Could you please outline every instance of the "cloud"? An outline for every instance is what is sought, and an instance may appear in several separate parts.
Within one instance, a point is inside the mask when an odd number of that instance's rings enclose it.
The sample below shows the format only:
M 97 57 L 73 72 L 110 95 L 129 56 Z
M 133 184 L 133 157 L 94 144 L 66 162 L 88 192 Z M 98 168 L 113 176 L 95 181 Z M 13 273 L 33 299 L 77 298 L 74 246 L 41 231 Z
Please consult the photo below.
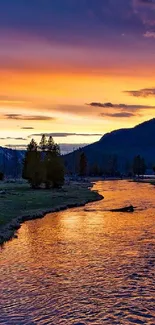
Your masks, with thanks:
M 120 111 L 132 110 L 130 111 L 135 111 L 143 109 L 154 109 L 155 107 L 155 106 L 147 105 L 140 105 L 134 104 L 136 105 L 126 104 L 112 104 L 111 102 L 103 103 L 95 102 L 93 102 L 89 104 L 86 104 L 94 107 L 110 108 L 114 108 L 114 109 L 116 108 L 122 110 Z
M 124 104 L 114 104 L 110 102 L 104 103 L 97 102 L 93 102 L 89 104 L 86 105 L 89 105 L 95 108 L 105 109 L 100 112 L 99 111 L 99 116 L 113 118 L 130 118 L 138 116 L 141 116 L 141 110 L 150 109 L 155 109 L 155 106 L 145 105 L 140 105 L 134 104 L 136 105 Z
M 149 38 L 155 38 L 155 32 L 153 31 L 146 31 L 144 35 L 144 37 Z
M 0 140 L 19 140 L 26 141 L 27 139 L 28 138 L 18 137 L 0 137 Z
M 11 149 L 26 150 L 27 146 L 26 144 L 6 144 L 5 147 Z
M 154 14 L 155 4 L 155 0 L 132 0 L 133 6 L 133 10 L 136 17 L 141 20 L 142 23 L 144 28 L 144 32 L 141 34 L 146 38 L 154 37 L 154 30 L 150 30 L 154 25 L 155 27 L 155 18 Z
M 33 130 L 35 128 L 33 127 L 23 127 L 20 129 L 25 130 Z
M 110 113 L 112 114 L 108 113 L 101 113 L 100 116 L 105 117 L 111 117 L 122 118 L 133 117 L 136 115 L 134 113 L 128 112 L 123 112 L 121 113 Z
M 6 114 L 5 113 L 4 118 L 11 120 L 19 120 L 34 121 L 42 121 L 55 120 L 55 118 L 49 116 L 39 115 L 30 115 L 14 114 Z
M 0 94 L 0 103 L 3 104 L 13 104 L 17 105 L 17 104 L 21 105 L 22 104 L 27 103 L 27 99 L 26 97 L 18 96 L 13 96 L 2 94 Z
M 48 137 L 50 136 L 55 137 L 62 137 L 77 136 L 81 136 L 85 137 L 83 136 L 89 137 L 98 136 L 102 136 L 102 134 L 88 134 L 80 133 L 82 134 L 74 133 L 39 133 L 37 134 L 33 134 L 29 135 L 29 139 L 31 137 L 35 137 L 44 135 Z
M 148 7 L 152 6 L 150 7 L 155 6 L 155 1 L 153 0 L 136 0 L 138 1 L 134 1 L 136 4 L 136 2 L 138 3 L 137 4 L 145 6 L 150 6 Z
M 145 89 L 135 90 L 125 91 L 123 92 L 131 96 L 136 97 L 143 97 L 145 98 L 150 97 L 154 97 L 155 95 L 155 88 L 143 88 Z

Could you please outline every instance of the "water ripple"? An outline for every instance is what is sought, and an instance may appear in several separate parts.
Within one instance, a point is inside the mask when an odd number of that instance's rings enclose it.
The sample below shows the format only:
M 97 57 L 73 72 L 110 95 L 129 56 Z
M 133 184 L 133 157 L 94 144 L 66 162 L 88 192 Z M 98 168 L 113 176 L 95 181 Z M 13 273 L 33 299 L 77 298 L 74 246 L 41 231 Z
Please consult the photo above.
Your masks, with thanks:
M 44 325 L 130 325 L 137 324 L 154 325 L 155 288 L 154 277 L 155 264 L 154 252 L 155 244 L 154 221 L 155 193 L 154 187 L 144 184 L 128 183 L 124 181 L 114 182 L 98 182 L 95 186 L 105 197 L 105 201 L 89 204 L 87 208 L 78 208 L 48 216 L 43 219 L 25 223 L 19 231 L 18 240 L 14 240 L 6 244 L 0 253 L 0 325 L 31 325 L 35 324 Z M 132 203 L 137 206 L 137 210 L 134 214 L 112 213 L 103 210 Z

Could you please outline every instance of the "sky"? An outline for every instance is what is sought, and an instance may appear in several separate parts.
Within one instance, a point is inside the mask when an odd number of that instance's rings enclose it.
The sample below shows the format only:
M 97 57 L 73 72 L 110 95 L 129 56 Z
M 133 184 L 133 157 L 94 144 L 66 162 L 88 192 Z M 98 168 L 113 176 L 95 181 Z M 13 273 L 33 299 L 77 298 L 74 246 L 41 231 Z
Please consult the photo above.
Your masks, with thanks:
M 131 127 L 155 116 L 155 4 L 155 0 L 12 0 L 0 1 L 0 146 L 25 147 L 33 136 L 39 143 L 41 134 L 53 135 L 55 141 L 62 144 L 63 150 L 69 150 L 81 145 L 97 141 L 102 135 L 115 129 Z

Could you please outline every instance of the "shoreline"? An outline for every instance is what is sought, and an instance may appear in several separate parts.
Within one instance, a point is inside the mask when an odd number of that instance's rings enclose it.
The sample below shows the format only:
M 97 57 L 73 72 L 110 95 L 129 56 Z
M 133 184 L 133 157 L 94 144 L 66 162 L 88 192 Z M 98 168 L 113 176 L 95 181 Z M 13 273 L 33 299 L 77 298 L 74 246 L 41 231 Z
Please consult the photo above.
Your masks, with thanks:
M 155 179 L 149 179 L 145 178 L 147 179 L 133 179 L 132 182 L 134 182 L 146 184 L 155 185 Z
M 90 191 L 92 193 L 92 197 L 88 199 L 82 199 L 80 203 L 75 202 L 75 203 L 62 204 L 50 209 L 40 210 L 40 212 L 33 214 L 26 215 L 16 217 L 4 225 L 0 228 L 0 246 L 2 246 L 8 241 L 14 238 L 18 238 L 17 232 L 20 228 L 24 222 L 33 220 L 37 219 L 41 219 L 45 217 L 48 214 L 62 211 L 73 208 L 85 206 L 86 204 L 99 201 L 105 199 L 102 195 L 97 192 L 90 189 L 93 185 L 94 184 L 90 183 L 89 184 L 85 185 L 86 189 Z M 80 197 L 79 200 L 80 202 Z

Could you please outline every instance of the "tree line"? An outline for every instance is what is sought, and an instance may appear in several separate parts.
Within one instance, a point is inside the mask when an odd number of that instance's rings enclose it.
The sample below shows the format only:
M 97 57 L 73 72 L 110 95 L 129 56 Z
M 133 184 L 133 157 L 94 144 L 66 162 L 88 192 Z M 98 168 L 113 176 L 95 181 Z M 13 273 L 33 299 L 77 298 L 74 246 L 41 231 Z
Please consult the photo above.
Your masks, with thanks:
M 139 155 L 135 156 L 133 160 L 124 162 L 124 168 L 122 168 L 122 161 L 118 159 L 117 154 L 104 156 L 102 163 L 90 163 L 84 150 L 80 148 L 69 156 L 68 162 L 60 153 L 60 148 L 58 144 L 56 144 L 50 135 L 48 139 L 43 134 L 39 145 L 33 138 L 28 145 L 23 163 L 22 165 L 19 159 L 19 152 L 14 150 L 13 153 L 13 161 L 10 161 L 9 173 L 15 178 L 23 177 L 29 183 L 32 188 L 36 189 L 42 186 L 46 188 L 59 187 L 63 185 L 65 175 L 76 175 L 81 177 L 88 176 L 94 176 L 117 177 L 121 176 L 122 174 L 130 177 L 144 175 L 146 171 L 146 164 L 144 158 Z M 5 169 L 6 163 L 0 166 L 0 180 L 3 180 L 5 175 Z M 155 173 L 155 166 L 151 167 Z
M 86 155 L 81 149 L 79 150 L 81 151 L 77 152 L 76 161 L 74 161 L 74 173 L 80 176 L 98 176 L 113 177 L 117 177 L 121 176 L 121 172 L 119 170 L 119 165 L 117 155 L 109 155 L 105 160 L 102 165 L 97 163 L 92 164 L 90 165 Z M 125 175 L 131 177 L 137 175 L 137 176 L 144 175 L 146 171 L 147 166 L 146 165 L 144 158 L 139 155 L 135 156 L 132 162 L 128 162 L 127 160 L 125 168 L 126 170 Z M 155 172 L 155 167 L 152 167 L 153 171 Z

